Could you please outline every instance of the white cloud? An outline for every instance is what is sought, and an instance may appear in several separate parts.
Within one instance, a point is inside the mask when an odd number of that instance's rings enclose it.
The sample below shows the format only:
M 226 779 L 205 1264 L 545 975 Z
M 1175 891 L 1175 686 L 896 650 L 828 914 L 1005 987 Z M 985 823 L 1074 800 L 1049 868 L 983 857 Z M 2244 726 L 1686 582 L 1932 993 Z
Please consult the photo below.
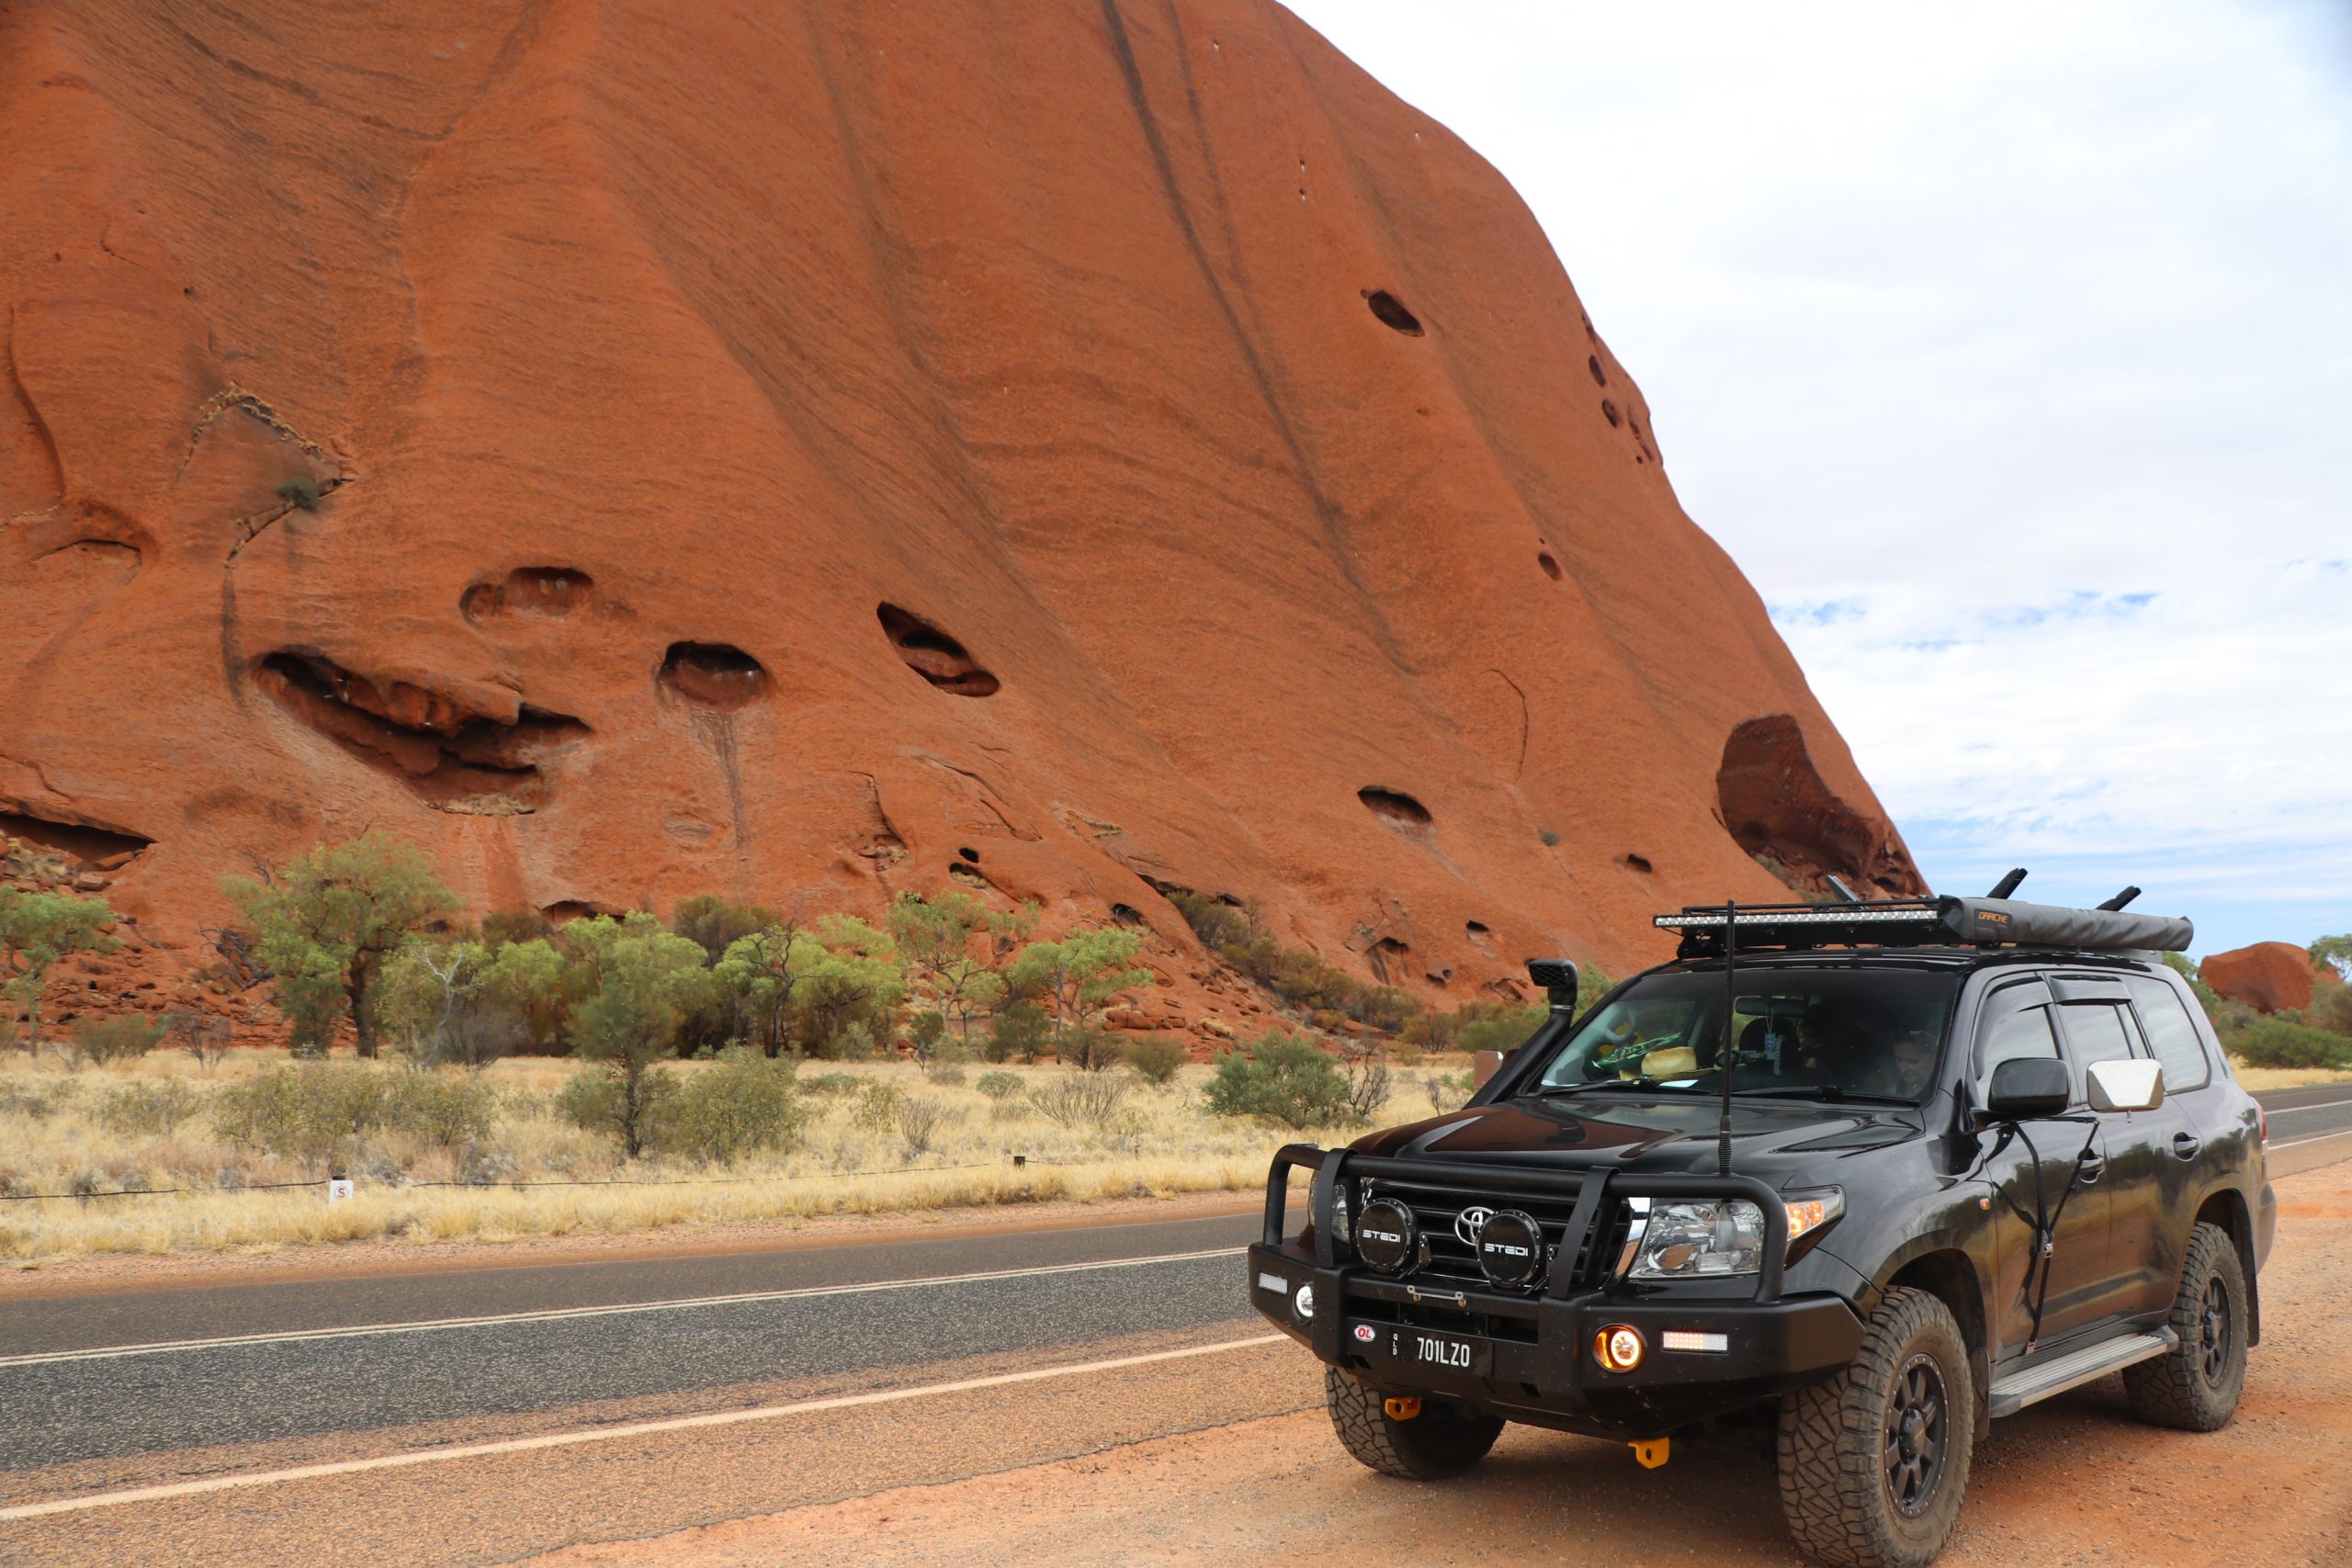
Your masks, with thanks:
M 1516 184 L 1561 253 L 1597 324 L 1647 393 L 1669 471 L 1687 507 L 1742 563 L 1934 880 L 1960 888 L 2018 857 L 2045 897 L 2102 897 L 2128 878 L 2200 919 L 2202 949 L 2352 928 L 2352 712 L 2342 689 L 2352 651 L 2352 11 L 2327 4 L 1836 5 L 1406 4 L 1401 0 L 1304 0 L 1293 8 L 1384 82 L 1463 135 Z

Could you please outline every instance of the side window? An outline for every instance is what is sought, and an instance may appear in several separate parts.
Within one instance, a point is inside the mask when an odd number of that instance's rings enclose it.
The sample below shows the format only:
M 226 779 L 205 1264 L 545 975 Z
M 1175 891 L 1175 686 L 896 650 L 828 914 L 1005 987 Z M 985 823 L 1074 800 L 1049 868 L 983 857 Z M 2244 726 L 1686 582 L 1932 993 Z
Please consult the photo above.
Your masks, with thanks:
M 2211 1080 L 2211 1067 L 2194 1024 L 2177 993 L 2159 979 L 2134 977 L 2126 982 L 2152 1053 L 2162 1066 L 2165 1089 L 2168 1095 L 2203 1087 Z
M 1976 1070 L 1979 1083 L 1987 1083 L 1994 1069 L 2003 1061 L 2024 1057 L 2055 1057 L 2060 1052 L 2050 1022 L 2047 992 L 2038 986 L 2009 987 L 1989 999 L 1987 1015 L 1979 1029 Z
M 2089 1066 L 2102 1061 L 2131 1058 L 2134 1054 L 2131 1035 L 2120 1008 L 2110 1002 L 2070 1004 L 2061 1008 L 2063 1025 L 2074 1063 L 2077 1098 L 2084 1093 L 2085 1076 Z

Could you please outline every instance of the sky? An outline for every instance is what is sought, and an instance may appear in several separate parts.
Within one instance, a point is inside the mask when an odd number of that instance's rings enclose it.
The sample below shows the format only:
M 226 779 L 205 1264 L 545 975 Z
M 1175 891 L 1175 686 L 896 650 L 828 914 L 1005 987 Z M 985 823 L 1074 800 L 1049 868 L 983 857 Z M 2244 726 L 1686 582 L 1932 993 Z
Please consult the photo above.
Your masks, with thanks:
M 2352 927 L 2352 4 L 2143 0 L 1937 6 L 1473 0 L 1290 0 L 1294 10 L 1386 85 L 1463 137 L 1510 178 L 1551 238 L 1599 330 L 1645 394 L 1668 474 L 1688 513 L 1740 562 L 1938 892 L 1980 893 L 2012 863 L 2033 872 L 2020 897 L 2090 904 L 2136 882 L 2145 908 L 2195 919 L 2198 953 Z

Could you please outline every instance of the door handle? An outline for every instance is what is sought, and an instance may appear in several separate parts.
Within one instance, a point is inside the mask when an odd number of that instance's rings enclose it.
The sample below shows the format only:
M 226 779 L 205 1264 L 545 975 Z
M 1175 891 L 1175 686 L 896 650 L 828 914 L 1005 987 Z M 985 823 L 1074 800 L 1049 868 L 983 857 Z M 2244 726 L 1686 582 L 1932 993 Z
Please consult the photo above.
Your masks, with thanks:
M 2194 1160 L 2201 1150 L 2201 1140 L 2191 1134 L 2182 1132 L 2176 1134 L 2172 1142 L 2172 1149 L 2176 1156 L 2183 1160 Z
M 2085 1186 L 2095 1184 L 2103 1174 L 2106 1162 L 2102 1155 L 2096 1153 L 2086 1154 L 2078 1163 L 2077 1169 L 2078 1181 Z

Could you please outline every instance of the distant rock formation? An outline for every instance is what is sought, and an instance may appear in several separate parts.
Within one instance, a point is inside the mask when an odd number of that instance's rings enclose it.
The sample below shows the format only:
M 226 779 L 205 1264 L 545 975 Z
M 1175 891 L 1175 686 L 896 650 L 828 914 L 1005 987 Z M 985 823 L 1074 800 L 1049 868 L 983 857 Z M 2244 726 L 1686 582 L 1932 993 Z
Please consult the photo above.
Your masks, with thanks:
M 2286 942 L 2265 942 L 2215 954 L 2199 961 L 2199 975 L 2216 993 L 2266 1014 L 2309 1008 L 2318 976 L 2306 949 Z
M 217 879 L 375 826 L 424 844 L 475 910 L 662 908 L 694 892 L 873 910 L 894 890 L 960 886 L 1045 906 L 1046 927 L 1116 918 L 1150 928 L 1170 960 L 1201 955 L 1168 890 L 1250 900 L 1279 940 L 1442 1003 L 1519 991 L 1521 957 L 1563 953 L 1623 972 L 1667 952 L 1648 917 L 1690 899 L 1779 897 L 1835 873 L 1887 893 L 1921 890 L 1909 856 L 1746 580 L 1676 502 L 1645 399 L 1598 334 L 1532 217 L 1491 166 L 1261 0 L 649 7 L 428 0 L 385 14 L 314 6 L 156 7 L 104 1 L 0 11 L 0 823 L 163 943 L 195 954 L 222 911 Z

